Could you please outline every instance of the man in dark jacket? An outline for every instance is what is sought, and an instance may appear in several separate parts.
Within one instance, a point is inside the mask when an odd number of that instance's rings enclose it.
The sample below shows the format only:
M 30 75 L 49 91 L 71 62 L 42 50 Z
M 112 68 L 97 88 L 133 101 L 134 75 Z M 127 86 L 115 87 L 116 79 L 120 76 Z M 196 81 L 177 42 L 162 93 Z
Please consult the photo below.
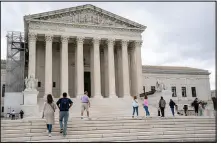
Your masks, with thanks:
M 172 114 L 174 117 L 174 106 L 176 105 L 174 101 L 171 99 L 170 98 L 170 102 L 169 105 L 171 109 Z
M 184 109 L 185 116 L 187 116 L 188 106 L 189 105 L 184 105 L 183 109 Z
M 192 105 L 194 107 L 195 111 L 195 115 L 198 116 L 199 102 L 197 97 L 193 102 Z
M 159 106 L 161 111 L 161 117 L 164 117 L 164 112 L 166 104 L 166 102 L 161 95 L 161 98 L 159 102 Z

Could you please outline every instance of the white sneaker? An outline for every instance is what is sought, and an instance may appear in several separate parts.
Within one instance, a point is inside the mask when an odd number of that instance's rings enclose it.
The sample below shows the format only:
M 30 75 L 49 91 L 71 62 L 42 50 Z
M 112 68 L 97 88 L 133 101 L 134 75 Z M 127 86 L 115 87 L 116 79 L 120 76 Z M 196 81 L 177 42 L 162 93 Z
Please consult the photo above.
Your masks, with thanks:
M 50 132 L 48 135 L 50 138 L 52 136 Z

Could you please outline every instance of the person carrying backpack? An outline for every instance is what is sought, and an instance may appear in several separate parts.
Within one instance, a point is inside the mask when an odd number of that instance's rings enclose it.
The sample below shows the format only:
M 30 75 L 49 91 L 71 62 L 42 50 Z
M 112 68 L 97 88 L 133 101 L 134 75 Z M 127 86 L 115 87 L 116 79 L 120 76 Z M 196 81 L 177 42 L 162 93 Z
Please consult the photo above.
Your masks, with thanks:
M 57 105 L 60 110 L 59 118 L 60 128 L 60 133 L 63 133 L 63 136 L 66 136 L 67 134 L 66 132 L 67 128 L 67 124 L 69 115 L 69 111 L 70 107 L 74 104 L 73 103 L 68 97 L 67 99 L 67 93 L 64 92 L 63 94 L 63 98 L 61 98 L 57 101 Z M 63 118 L 64 120 L 64 126 L 63 123 Z

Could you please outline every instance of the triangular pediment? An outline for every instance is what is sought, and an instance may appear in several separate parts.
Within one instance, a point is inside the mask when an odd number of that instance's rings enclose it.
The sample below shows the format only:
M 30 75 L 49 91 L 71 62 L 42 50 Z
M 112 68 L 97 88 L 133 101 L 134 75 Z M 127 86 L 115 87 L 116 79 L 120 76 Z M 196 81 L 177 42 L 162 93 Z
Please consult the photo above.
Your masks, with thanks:
M 25 19 L 28 19 L 54 22 L 69 23 L 77 24 L 103 26 L 113 27 L 130 28 L 134 28 L 143 30 L 147 27 L 137 23 L 122 17 L 114 14 L 92 5 L 84 5 L 82 6 L 78 6 L 76 7 L 59 10 L 37 14 L 26 16 L 25 15 Z

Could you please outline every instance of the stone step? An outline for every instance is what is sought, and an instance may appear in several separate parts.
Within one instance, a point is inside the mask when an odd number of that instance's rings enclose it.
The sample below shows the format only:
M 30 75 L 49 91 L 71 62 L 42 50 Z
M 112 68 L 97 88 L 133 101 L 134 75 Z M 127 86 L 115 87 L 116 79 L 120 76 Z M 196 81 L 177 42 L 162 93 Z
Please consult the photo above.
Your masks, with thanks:
M 85 131 L 92 132 L 91 129 L 96 133 L 108 131 L 113 131 L 113 132 L 117 130 L 122 131 L 129 131 L 129 133 L 140 131 L 169 131 L 178 131 L 176 130 L 183 131 L 200 130 L 215 130 L 216 128 L 215 126 L 209 125 L 207 126 L 206 126 L 188 127 L 183 126 L 165 127 L 157 126 L 159 127 L 153 126 L 144 126 L 146 127 L 140 126 L 127 126 L 126 128 L 122 126 L 116 126 L 113 128 L 109 129 L 105 127 L 99 128 L 101 127 L 94 127 L 90 128 L 86 127 L 79 128 L 73 127 L 68 127 L 67 130 L 70 131 L 74 131 L 77 133 L 84 133 Z M 38 127 L 26 129 L 21 128 L 15 129 L 2 129 L 2 133 L 6 134 L 19 133 L 25 133 L 38 131 L 41 132 L 45 132 L 46 130 L 46 126 L 41 126 L 43 127 Z M 53 126 L 52 131 L 54 131 L 58 132 L 60 129 L 61 128 L 57 125 L 58 126 Z
M 190 138 L 186 137 L 188 138 L 176 139 L 161 139 L 163 138 L 159 139 L 143 140 L 139 140 L 139 142 L 165 142 L 163 143 L 174 142 L 180 142 L 178 143 L 183 142 L 216 142 L 216 139 L 214 138 Z M 118 140 L 120 141 L 114 141 L 117 142 L 138 142 L 137 140 L 126 140 L 122 141 Z
M 100 123 L 105 122 L 103 123 L 110 122 L 108 123 L 117 122 L 129 122 L 129 121 L 133 122 L 137 122 L 137 120 L 141 120 L 157 122 L 171 121 L 176 122 L 191 122 L 189 121 L 196 122 L 215 122 L 215 119 L 213 118 L 192 118 L 194 117 L 188 118 L 176 118 L 178 117 L 172 118 L 174 117 L 169 118 L 151 117 L 146 118 L 140 117 L 132 119 L 131 117 L 123 118 L 122 119 L 118 118 L 113 118 L 108 117 L 104 118 L 94 118 L 92 117 L 90 121 Z M 44 123 L 45 121 L 45 119 L 34 119 L 32 120 L 3 120 L 1 121 L 1 125 L 8 124 L 28 123 Z M 76 122 L 74 123 L 85 121 L 89 121 L 85 119 L 83 120 L 81 120 L 80 117 L 78 118 L 70 118 L 69 122 Z M 58 118 L 56 118 L 55 121 L 58 121 Z
M 168 125 L 156 124 L 130 124 L 132 125 L 126 124 L 128 125 L 120 124 L 114 124 L 110 126 L 106 125 L 108 126 L 102 125 L 104 126 L 94 125 L 84 126 L 72 125 L 68 125 L 69 130 L 70 129 L 79 130 L 85 129 L 88 130 L 103 129 L 110 128 L 108 129 L 125 128 L 144 128 L 142 127 L 149 128 L 162 128 L 166 127 L 170 128 L 179 127 L 214 127 L 217 125 L 215 124 L 193 124 L 189 123 L 191 124 L 177 125 L 179 124 L 175 125 L 169 124 Z M 45 125 L 37 125 L 33 126 L 28 126 L 10 127 L 3 127 L 3 130 L 11 130 L 28 129 L 43 129 L 47 126 Z M 59 128 L 59 126 L 58 124 L 53 126 L 55 129 L 58 128 Z
M 129 136 L 134 135 L 132 136 L 149 135 L 172 135 L 177 134 L 175 135 L 192 134 L 206 134 L 204 133 L 210 134 L 214 134 L 217 132 L 214 130 L 207 130 L 189 131 L 162 131 L 164 130 L 158 131 L 141 131 L 131 132 L 130 134 L 130 130 L 125 131 L 121 130 L 118 131 L 99 131 L 96 133 L 90 133 L 90 131 L 86 131 L 81 133 L 73 131 L 69 131 L 68 134 L 69 135 L 71 135 L 67 137 L 69 138 L 76 137 L 80 138 L 78 137 L 84 138 L 84 136 L 95 137 L 100 137 L 98 136 L 105 137 L 111 137 L 111 135 L 114 135 L 115 137 L 120 136 Z M 49 134 L 45 132 L 46 133 L 27 133 L 9 134 L 5 134 L 1 137 L 4 138 L 10 138 L 27 137 L 33 137 L 46 136 Z M 62 135 L 58 132 L 52 132 L 53 137 L 54 136 L 57 136 Z
M 105 135 L 107 136 L 103 137 L 102 134 L 93 135 L 93 137 L 92 137 L 89 135 L 76 136 L 70 135 L 68 135 L 64 138 L 66 139 L 70 139 L 70 142 L 92 142 L 96 141 L 98 142 L 102 142 L 107 141 L 105 142 L 120 140 L 128 140 L 128 138 L 131 140 L 137 140 L 135 141 L 143 140 L 162 139 L 174 139 L 193 138 L 213 138 L 217 135 L 213 134 L 191 134 L 173 135 L 160 135 L 156 133 L 157 134 L 145 135 L 121 135 L 115 136 L 114 134 L 110 135 Z M 10 138 L 2 138 L 2 141 L 5 142 L 9 141 L 12 142 L 31 141 L 35 141 L 50 140 L 65 139 L 60 135 L 58 136 L 54 136 L 50 137 L 46 136 L 34 137 L 28 137 Z M 111 137 L 108 137 L 109 136 Z
M 90 125 L 97 126 L 104 126 L 121 125 L 137 125 L 144 124 L 153 125 L 151 124 L 157 125 L 161 124 L 168 125 L 177 125 L 196 124 L 203 124 L 201 125 L 208 124 L 216 124 L 216 122 L 214 121 L 185 121 L 187 122 L 181 121 L 163 121 L 155 120 L 157 121 L 147 120 L 137 120 L 136 122 L 128 121 L 112 121 L 111 123 L 109 122 L 103 122 L 97 123 L 97 121 L 86 121 L 82 120 L 80 121 L 72 121 L 68 122 L 68 125 L 73 127 L 75 125 L 76 127 L 76 125 L 80 127 L 83 126 L 92 126 Z M 22 127 L 33 126 L 37 126 L 46 125 L 46 121 L 42 121 L 44 122 L 39 122 L 33 123 L 35 122 L 21 123 L 9 123 L 1 124 L 2 127 L 10 127 L 17 126 Z M 59 122 L 57 121 L 55 121 L 55 125 L 59 125 Z
M 186 129 L 187 128 L 183 128 L 177 127 L 179 128 L 174 127 L 176 128 L 151 128 L 139 129 L 135 128 L 125 129 L 124 128 L 120 129 L 117 128 L 113 129 L 107 129 L 109 128 L 103 129 L 99 129 L 93 130 L 93 132 L 86 129 L 74 129 L 68 128 L 67 131 L 72 133 L 72 132 L 80 134 L 89 133 L 106 133 L 110 131 L 117 133 L 116 132 L 122 132 L 129 131 L 129 133 L 138 132 L 153 132 L 153 131 L 157 132 L 174 131 L 191 131 L 195 132 L 205 130 L 207 131 L 210 130 L 216 131 L 216 128 L 214 127 L 198 127 Z M 1 132 L 4 134 L 16 134 L 33 133 L 46 133 L 46 128 L 44 129 L 38 129 L 20 130 L 7 130 Z M 51 130 L 56 133 L 57 131 L 57 134 L 60 130 L 59 128 L 55 128 Z

